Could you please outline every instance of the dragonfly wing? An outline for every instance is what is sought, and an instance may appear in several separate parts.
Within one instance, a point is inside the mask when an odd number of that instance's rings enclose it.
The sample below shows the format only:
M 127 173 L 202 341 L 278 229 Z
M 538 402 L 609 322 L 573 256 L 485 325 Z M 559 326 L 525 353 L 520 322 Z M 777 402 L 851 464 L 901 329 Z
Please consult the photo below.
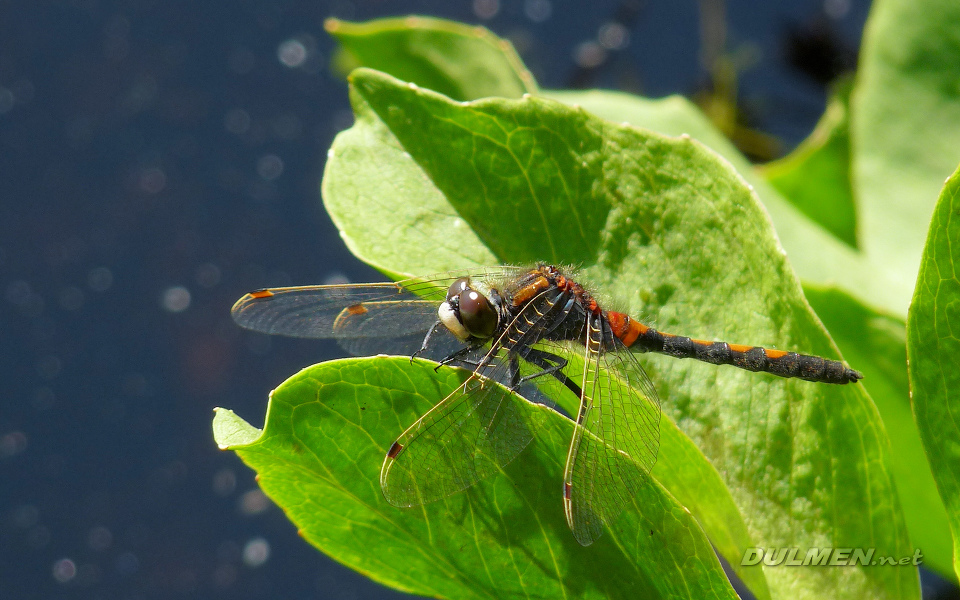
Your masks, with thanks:
M 436 309 L 445 296 L 434 288 L 412 289 L 400 283 L 314 286 L 269 289 L 247 294 L 236 303 L 231 312 L 235 321 L 243 327 L 264 333 L 309 338 L 378 337 L 404 335 L 427 330 L 437 319 Z M 416 292 L 423 292 L 426 296 L 419 296 Z
M 588 322 L 581 404 L 567 459 L 564 483 L 564 502 L 567 521 L 577 540 L 583 545 L 589 545 L 603 533 L 603 524 L 611 525 L 627 503 L 634 497 L 656 461 L 659 445 L 660 402 L 653 384 L 633 355 L 618 339 L 612 336 L 602 319 L 591 315 Z
M 426 349 L 420 352 L 426 334 L 436 321 L 436 311 L 432 314 L 434 321 L 430 323 L 430 327 L 426 327 L 408 334 L 389 336 L 340 337 L 336 338 L 339 345 L 351 354 L 358 356 L 365 356 L 383 354 L 410 356 L 417 352 L 417 357 L 429 359 L 439 362 L 464 348 L 464 342 L 455 336 L 445 327 L 438 327 L 431 335 Z M 458 361 L 454 361 L 452 366 L 464 366 L 469 369 L 469 365 L 463 365 Z
M 555 314 L 557 305 L 568 312 L 571 307 L 561 305 L 564 293 L 554 290 L 532 300 L 492 345 L 490 351 L 478 361 L 475 372 L 464 384 L 425 414 L 402 434 L 388 451 L 381 472 L 381 485 L 385 498 L 393 505 L 407 507 L 432 502 L 458 492 L 499 471 L 513 460 L 532 440 L 533 432 L 545 417 L 545 410 L 531 410 L 526 400 L 510 391 L 509 387 L 515 386 L 521 376 L 518 349 L 536 343 L 543 335 L 550 322 L 541 316 Z
M 381 473 L 381 485 L 385 498 L 395 506 L 410 507 L 438 500 L 460 491 L 491 475 L 512 461 L 532 440 L 532 424 L 523 400 L 492 380 L 474 375 L 443 401 L 428 412 L 402 434 L 388 452 Z
M 311 286 L 265 289 L 245 295 L 234 306 L 231 312 L 235 321 L 243 327 L 264 333 L 306 338 L 336 338 L 350 351 L 356 354 L 365 354 L 390 351 L 385 344 L 386 340 L 404 338 L 403 348 L 407 348 L 412 340 L 418 337 L 416 349 L 426 333 L 438 320 L 437 308 L 444 299 L 449 286 L 459 277 L 467 277 L 487 285 L 495 285 L 519 272 L 516 267 L 499 267 L 465 272 L 451 272 L 392 283 Z M 358 340 L 355 344 L 346 340 Z

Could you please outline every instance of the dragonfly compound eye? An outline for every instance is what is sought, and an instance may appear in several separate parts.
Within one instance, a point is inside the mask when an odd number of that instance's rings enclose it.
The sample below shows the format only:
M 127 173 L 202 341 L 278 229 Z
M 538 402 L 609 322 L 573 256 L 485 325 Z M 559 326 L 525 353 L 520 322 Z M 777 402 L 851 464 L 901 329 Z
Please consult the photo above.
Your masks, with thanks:
M 459 306 L 460 320 L 465 328 L 472 336 L 482 339 L 490 338 L 494 334 L 498 321 L 498 315 L 484 295 L 472 289 L 468 289 L 460 294 Z
M 452 285 L 448 289 L 446 297 L 446 302 L 453 302 L 459 295 L 470 287 L 469 277 L 461 277 L 454 281 Z

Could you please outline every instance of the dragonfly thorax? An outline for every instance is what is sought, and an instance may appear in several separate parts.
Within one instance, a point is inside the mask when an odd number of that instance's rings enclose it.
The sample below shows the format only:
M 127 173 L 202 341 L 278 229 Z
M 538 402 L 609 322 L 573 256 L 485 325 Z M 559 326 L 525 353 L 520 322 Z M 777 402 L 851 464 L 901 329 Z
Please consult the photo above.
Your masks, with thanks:
M 482 293 L 472 287 L 469 278 L 459 278 L 448 289 L 446 300 L 438 308 L 439 321 L 452 333 L 458 338 L 465 341 L 471 338 L 485 340 L 493 336 L 497 328 L 499 321 L 498 310 L 494 307 L 494 303 Z

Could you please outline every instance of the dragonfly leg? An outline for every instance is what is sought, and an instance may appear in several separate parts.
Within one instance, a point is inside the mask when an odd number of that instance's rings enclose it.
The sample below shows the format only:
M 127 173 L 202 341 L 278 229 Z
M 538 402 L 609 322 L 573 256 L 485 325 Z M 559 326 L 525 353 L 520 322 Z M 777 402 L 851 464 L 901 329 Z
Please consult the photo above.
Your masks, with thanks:
M 428 343 L 430 339 L 433 334 L 442 323 L 439 318 L 428 331 L 424 338 L 420 348 L 409 358 L 411 362 L 421 354 L 426 351 Z
M 438 371 L 440 367 L 457 361 L 462 357 L 480 348 L 484 344 L 471 344 L 460 349 L 441 360 L 435 368 L 435 371 Z M 477 363 L 470 361 L 460 361 L 466 364 L 476 366 L 478 369 L 485 366 L 484 361 Z
M 579 398 L 582 396 L 582 389 L 561 370 L 569 364 L 566 359 L 554 354 L 533 348 L 527 347 L 523 353 L 523 358 L 532 364 L 541 368 L 541 371 L 520 378 L 514 388 L 528 381 L 545 375 L 549 375 L 555 378 Z

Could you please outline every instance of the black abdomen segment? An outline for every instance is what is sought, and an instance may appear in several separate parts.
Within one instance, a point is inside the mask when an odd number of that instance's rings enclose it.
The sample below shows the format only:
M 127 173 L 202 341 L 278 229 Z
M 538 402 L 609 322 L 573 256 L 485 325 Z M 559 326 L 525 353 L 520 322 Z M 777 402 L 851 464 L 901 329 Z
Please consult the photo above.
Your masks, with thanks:
M 860 380 L 862 375 L 841 362 L 803 354 L 720 342 L 712 342 L 662 333 L 654 329 L 640 325 L 635 321 L 629 325 L 639 333 L 632 345 L 644 350 L 661 353 L 679 358 L 692 358 L 714 364 L 725 364 L 756 372 L 767 372 L 778 376 L 825 383 L 844 384 Z

